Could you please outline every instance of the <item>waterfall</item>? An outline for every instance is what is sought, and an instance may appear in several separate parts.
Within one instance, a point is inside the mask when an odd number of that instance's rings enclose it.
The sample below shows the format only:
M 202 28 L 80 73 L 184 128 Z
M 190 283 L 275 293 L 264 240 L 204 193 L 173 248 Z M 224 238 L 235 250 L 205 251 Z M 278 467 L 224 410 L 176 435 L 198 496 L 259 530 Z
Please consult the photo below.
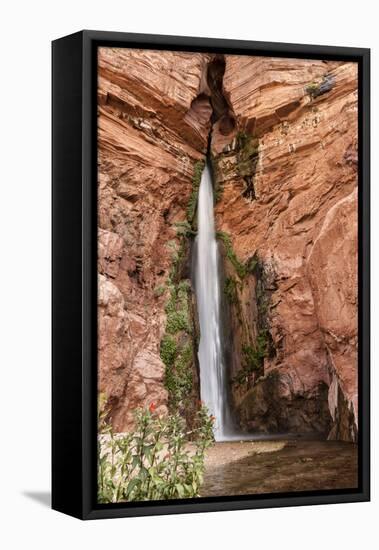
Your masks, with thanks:
M 230 417 L 228 408 L 227 389 L 227 383 L 223 353 L 220 312 L 220 282 L 218 264 L 218 246 L 215 233 L 213 189 L 210 168 L 206 165 L 202 175 L 199 192 L 197 212 L 198 218 L 198 233 L 196 239 L 194 272 L 195 270 L 195 285 L 200 328 L 200 340 L 198 354 L 200 369 L 200 389 L 201 399 L 208 408 L 210 413 L 215 416 L 215 422 L 214 433 L 216 441 L 228 439 L 228 431 L 230 427 Z

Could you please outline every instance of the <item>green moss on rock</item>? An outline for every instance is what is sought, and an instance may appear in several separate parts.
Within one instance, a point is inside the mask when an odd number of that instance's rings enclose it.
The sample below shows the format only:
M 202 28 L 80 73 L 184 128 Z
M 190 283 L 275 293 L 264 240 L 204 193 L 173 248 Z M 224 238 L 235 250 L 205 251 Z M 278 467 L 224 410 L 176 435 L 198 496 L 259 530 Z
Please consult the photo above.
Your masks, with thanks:
M 189 304 L 191 288 L 189 282 L 185 281 L 181 281 L 178 285 L 169 285 L 170 295 L 165 309 L 167 316 L 166 332 L 161 342 L 160 356 L 165 366 L 165 371 L 164 384 L 169 394 L 169 405 L 170 409 L 175 411 L 184 406 L 187 398 L 191 395 L 193 388 L 193 377 L 192 373 L 193 363 L 193 345 Z
M 237 284 L 238 284 L 235 278 L 230 276 L 225 279 L 224 288 L 224 293 L 227 298 L 229 303 L 232 304 L 236 304 L 238 301 L 238 297 Z
M 315 99 L 319 96 L 324 94 L 328 92 L 332 89 L 335 84 L 334 76 L 330 75 L 324 75 L 321 81 L 318 82 L 314 81 L 309 84 L 305 87 L 305 92 L 312 98 L 310 99 Z
M 229 234 L 223 231 L 217 231 L 216 236 L 219 239 L 223 242 L 225 249 L 226 256 L 233 266 L 236 272 L 240 279 L 242 279 L 248 274 L 252 272 L 256 265 L 251 264 L 251 260 L 245 263 L 241 262 L 238 258 L 234 251 L 232 244 L 231 238 Z
M 169 408 L 176 412 L 185 407 L 189 397 L 193 392 L 194 344 L 190 303 L 192 290 L 190 282 L 182 279 L 185 264 L 188 260 L 189 248 L 189 239 L 196 235 L 195 222 L 199 187 L 203 170 L 205 165 L 204 161 L 195 162 L 192 183 L 192 190 L 187 207 L 186 220 L 175 223 L 178 240 L 170 241 L 167 245 L 172 251 L 172 262 L 166 287 L 169 291 L 165 309 L 166 317 L 166 330 L 160 345 L 160 355 L 165 367 L 164 384 L 169 394 Z
M 169 369 L 174 365 L 177 354 L 177 345 L 175 339 L 170 335 L 166 334 L 163 338 L 160 345 L 160 356 L 167 369 Z
M 173 225 L 177 228 L 176 229 L 177 236 L 189 238 L 197 235 L 197 231 L 193 230 L 191 225 L 188 220 L 186 220 L 181 222 L 177 222 Z
M 264 358 L 267 357 L 268 351 L 268 335 L 266 330 L 261 330 L 257 337 L 254 345 L 248 344 L 242 346 L 242 368 L 233 379 L 232 382 L 238 385 L 241 385 L 248 381 L 253 373 L 259 376 L 263 373 L 263 368 Z

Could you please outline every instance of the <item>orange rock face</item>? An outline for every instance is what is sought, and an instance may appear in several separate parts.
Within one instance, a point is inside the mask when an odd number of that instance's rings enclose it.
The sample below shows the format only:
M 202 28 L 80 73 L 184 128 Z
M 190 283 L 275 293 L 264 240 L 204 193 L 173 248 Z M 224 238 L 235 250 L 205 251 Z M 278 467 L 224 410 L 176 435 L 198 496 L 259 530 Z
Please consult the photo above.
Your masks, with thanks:
M 99 389 L 107 395 L 115 430 L 126 430 L 133 424 L 133 409 L 155 402 L 162 413 L 167 410 L 168 395 L 164 385 L 164 369 L 159 350 L 166 323 L 167 292 L 156 292 L 166 282 L 172 265 L 172 250 L 166 243 L 177 240 L 175 223 L 185 220 L 195 163 L 205 157 L 209 134 L 219 198 L 216 207 L 217 229 L 229 235 L 235 256 L 244 267 L 256 265 L 241 276 L 225 259 L 225 276 L 236 282 L 237 302 L 229 306 L 233 356 L 231 362 L 231 390 L 235 411 L 243 428 L 264 431 L 320 432 L 333 438 L 355 440 L 357 429 L 357 66 L 349 63 L 236 56 L 215 59 L 207 54 L 100 48 L 98 98 L 99 200 Z M 243 369 L 246 344 L 256 353 L 258 335 L 265 333 L 266 351 L 261 366 L 236 385 L 233 380 Z M 215 89 L 221 77 L 223 98 Z M 207 71 L 212 63 L 212 80 Z
M 358 231 L 357 220 L 358 207 L 357 202 L 357 190 L 355 189 L 351 194 L 343 198 L 330 209 L 309 254 L 307 269 L 315 304 L 315 309 L 326 347 L 332 380 L 329 396 L 330 411 L 334 420 L 341 420 L 341 426 L 336 426 L 334 434 L 348 439 L 348 429 L 354 429 L 358 411 L 357 376 L 357 310 L 358 306 L 357 295 L 357 267 L 358 263 L 357 250 L 357 235 Z M 348 410 L 340 410 L 337 385 L 348 404 Z M 352 417 L 350 421 L 346 416 L 349 412 Z M 345 418 L 339 418 L 344 412 Z
M 134 409 L 156 403 L 158 413 L 166 413 L 168 395 L 163 383 L 164 369 L 159 350 L 166 323 L 165 307 L 167 292 L 162 295 L 156 291 L 166 282 L 172 262 L 172 250 L 168 243 L 176 240 L 175 222 L 183 220 L 192 188 L 191 179 L 195 162 L 204 157 L 210 125 L 211 108 L 208 100 L 195 101 L 202 88 L 202 78 L 208 57 L 204 55 L 122 49 L 100 48 L 98 57 L 99 75 L 98 164 L 99 256 L 99 390 L 107 395 L 113 427 L 121 432 L 132 426 Z
M 222 197 L 217 206 L 218 227 L 230 235 L 236 255 L 243 261 L 256 255 L 269 275 L 267 316 L 273 351 L 264 361 L 264 375 L 252 388 L 248 387 L 245 395 L 237 395 L 236 399 L 245 423 L 254 428 L 309 431 L 329 431 L 331 425 L 325 410 L 325 397 L 328 392 L 330 412 L 334 421 L 344 415 L 344 428 L 335 428 L 331 435 L 338 432 L 340 438 L 355 439 L 357 423 L 357 207 L 356 198 L 357 176 L 357 69 L 356 64 L 314 61 L 226 56 L 224 88 L 241 130 L 252 133 L 258 138 L 257 159 L 254 173 L 247 176 L 234 144 L 220 154 L 216 149 L 217 173 L 223 188 Z M 309 403 L 311 411 L 295 414 L 299 399 Z M 345 413 L 337 413 L 336 390 L 337 385 L 340 391 Z M 245 196 L 250 186 L 250 199 Z

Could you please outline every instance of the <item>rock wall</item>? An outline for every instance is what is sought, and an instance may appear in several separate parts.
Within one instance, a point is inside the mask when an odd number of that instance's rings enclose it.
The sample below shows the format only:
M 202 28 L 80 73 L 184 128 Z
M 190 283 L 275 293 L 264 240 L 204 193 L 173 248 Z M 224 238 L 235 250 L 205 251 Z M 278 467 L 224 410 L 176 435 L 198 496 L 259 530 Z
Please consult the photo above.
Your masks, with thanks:
M 217 199 L 216 219 L 225 266 L 224 288 L 229 322 L 231 395 L 238 419 L 243 428 L 264 431 L 320 432 L 331 438 L 354 440 L 357 435 L 357 272 L 357 67 L 350 63 L 316 61 L 107 48 L 100 48 L 98 89 L 99 197 L 99 390 L 106 394 L 114 429 L 123 431 L 132 425 L 134 408 L 154 402 L 163 414 L 169 403 L 161 346 L 167 328 L 168 304 L 172 298 L 172 285 L 188 279 L 189 242 L 183 247 L 183 236 L 193 235 L 193 226 L 187 211 L 196 206 L 195 172 L 206 153 L 209 133 Z M 175 256 L 180 256 L 180 274 L 172 275 Z M 185 333 L 174 333 L 175 346 L 182 343 Z M 191 367 L 196 375 L 196 337 Z M 188 307 L 196 313 L 196 303 Z
M 331 62 L 234 56 L 226 56 L 224 91 L 237 123 L 230 144 L 221 143 L 216 131 L 213 141 L 214 164 L 221 196 L 216 208 L 218 228 L 230 236 L 233 250 L 241 263 L 260 262 L 260 275 L 253 269 L 247 278 L 235 276 L 238 283 L 239 325 L 242 333 L 252 305 L 242 298 L 245 287 L 253 282 L 260 295 L 261 308 L 267 320 L 265 350 L 261 371 L 252 363 L 256 370 L 232 391 L 242 427 L 267 431 L 320 432 L 344 439 L 355 439 L 357 422 L 357 134 L 357 68 L 355 64 Z M 241 338 L 258 355 L 259 312 L 255 311 L 249 339 Z M 236 342 L 234 356 L 242 358 L 233 368 L 238 371 L 243 368 L 242 345 Z M 257 304 L 256 290 L 249 294 Z
M 98 85 L 98 149 L 99 261 L 99 325 L 99 391 L 105 394 L 110 418 L 115 429 L 119 431 L 127 430 L 133 424 L 133 409 L 154 403 L 160 413 L 167 412 L 168 394 L 164 381 L 164 365 L 160 356 L 160 344 L 165 332 L 166 320 L 165 308 L 169 292 L 166 287 L 173 261 L 174 249 L 178 239 L 175 223 L 185 220 L 188 202 L 192 192 L 192 180 L 195 163 L 204 158 L 210 126 L 211 107 L 208 99 L 203 96 L 197 99 L 202 90 L 202 79 L 208 56 L 193 54 L 126 49 L 100 48 L 98 59 L 99 74 Z

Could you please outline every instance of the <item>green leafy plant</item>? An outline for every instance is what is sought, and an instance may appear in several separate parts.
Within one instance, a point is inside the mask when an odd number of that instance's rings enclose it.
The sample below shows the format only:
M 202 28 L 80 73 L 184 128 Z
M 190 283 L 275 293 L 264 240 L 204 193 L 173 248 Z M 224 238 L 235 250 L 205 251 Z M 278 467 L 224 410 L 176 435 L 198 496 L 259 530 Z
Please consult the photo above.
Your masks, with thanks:
M 314 99 L 319 93 L 319 84 L 315 82 L 313 82 L 308 85 L 305 88 L 306 94 L 307 92 L 309 96 Z
M 189 305 L 191 289 L 190 283 L 186 279 L 177 284 L 171 284 L 168 286 L 170 294 L 165 309 L 167 317 L 166 328 L 165 334 L 161 341 L 160 350 L 160 355 L 165 367 L 164 384 L 169 394 L 169 406 L 172 413 L 187 407 L 193 388 L 193 337 L 191 325 L 191 315 Z
M 193 359 L 192 352 L 192 343 L 190 342 L 181 347 L 179 353 L 176 349 L 175 357 L 173 361 L 165 363 L 166 365 L 164 382 L 165 386 L 169 393 L 170 399 L 170 410 L 177 410 L 184 402 L 186 398 L 190 396 L 193 388 L 192 363 Z
M 305 92 L 312 98 L 310 99 L 315 99 L 319 96 L 330 91 L 334 87 L 335 81 L 332 75 L 324 75 L 321 81 L 318 82 L 314 81 L 309 84 L 305 87 Z
M 263 368 L 263 362 L 268 353 L 268 338 L 266 330 L 261 330 L 256 339 L 255 346 L 250 345 L 242 345 L 242 351 L 243 359 L 242 364 L 242 368 L 231 381 L 237 385 L 241 385 L 248 381 L 252 374 L 254 373 L 259 375 Z
M 185 415 L 188 422 L 192 427 L 191 410 L 192 412 L 191 400 L 194 396 L 193 371 L 193 351 L 194 341 L 191 302 L 192 287 L 188 280 L 181 279 L 183 272 L 183 266 L 188 254 L 188 235 L 190 226 L 188 222 L 178 222 L 180 227 L 184 229 L 184 233 L 180 237 L 180 241 L 171 241 L 166 245 L 172 250 L 172 263 L 166 287 L 168 291 L 168 297 L 165 308 L 166 318 L 166 329 L 160 345 L 160 355 L 165 367 L 164 384 L 169 394 L 169 406 L 170 412 L 187 411 Z
M 169 368 L 173 366 L 175 362 L 177 355 L 177 345 L 175 340 L 172 335 L 165 334 L 161 342 L 160 347 L 160 356 L 164 364 Z
M 235 278 L 230 276 L 226 278 L 224 285 L 224 293 L 226 296 L 230 304 L 236 304 L 238 301 L 238 299 L 237 282 Z
M 167 316 L 166 333 L 175 334 L 180 331 L 184 331 L 189 334 L 191 332 L 188 305 L 188 296 L 189 286 L 180 284 L 176 285 L 173 284 L 169 285 L 170 296 L 165 308 L 165 311 Z
M 165 308 L 166 316 L 166 329 L 160 345 L 160 355 L 165 367 L 164 384 L 169 394 L 169 406 L 170 412 L 182 412 L 186 417 L 188 425 L 192 426 L 192 411 L 191 398 L 194 398 L 194 346 L 196 345 L 193 327 L 191 296 L 192 289 L 189 281 L 181 279 L 185 271 L 184 267 L 189 255 L 189 239 L 196 235 L 196 211 L 200 181 L 205 164 L 203 160 L 195 163 L 192 181 L 192 190 L 187 207 L 187 219 L 175 223 L 178 240 L 170 241 L 167 246 L 172 250 L 172 262 L 167 287 L 169 293 Z
M 190 329 L 188 319 L 188 315 L 187 311 L 172 311 L 167 318 L 166 331 L 171 334 L 175 334 L 181 331 L 190 332 Z
M 188 238 L 193 237 L 197 235 L 197 231 L 194 230 L 188 220 L 183 221 L 174 223 L 174 224 L 176 228 L 177 235 L 181 237 L 185 237 Z
M 140 409 L 135 412 L 135 430 L 125 434 L 115 434 L 110 424 L 106 422 L 106 411 L 102 404 L 99 408 L 98 468 L 98 503 L 113 503 L 125 501 L 137 501 L 199 497 L 203 480 L 205 452 L 213 443 L 213 425 L 214 417 L 209 416 L 206 407 L 202 406 L 198 412 L 196 428 L 190 432 L 186 431 L 184 421 L 178 414 L 162 417 L 155 414 L 155 406 L 153 402 L 148 409 Z M 187 445 L 190 437 L 192 441 L 191 448 Z

